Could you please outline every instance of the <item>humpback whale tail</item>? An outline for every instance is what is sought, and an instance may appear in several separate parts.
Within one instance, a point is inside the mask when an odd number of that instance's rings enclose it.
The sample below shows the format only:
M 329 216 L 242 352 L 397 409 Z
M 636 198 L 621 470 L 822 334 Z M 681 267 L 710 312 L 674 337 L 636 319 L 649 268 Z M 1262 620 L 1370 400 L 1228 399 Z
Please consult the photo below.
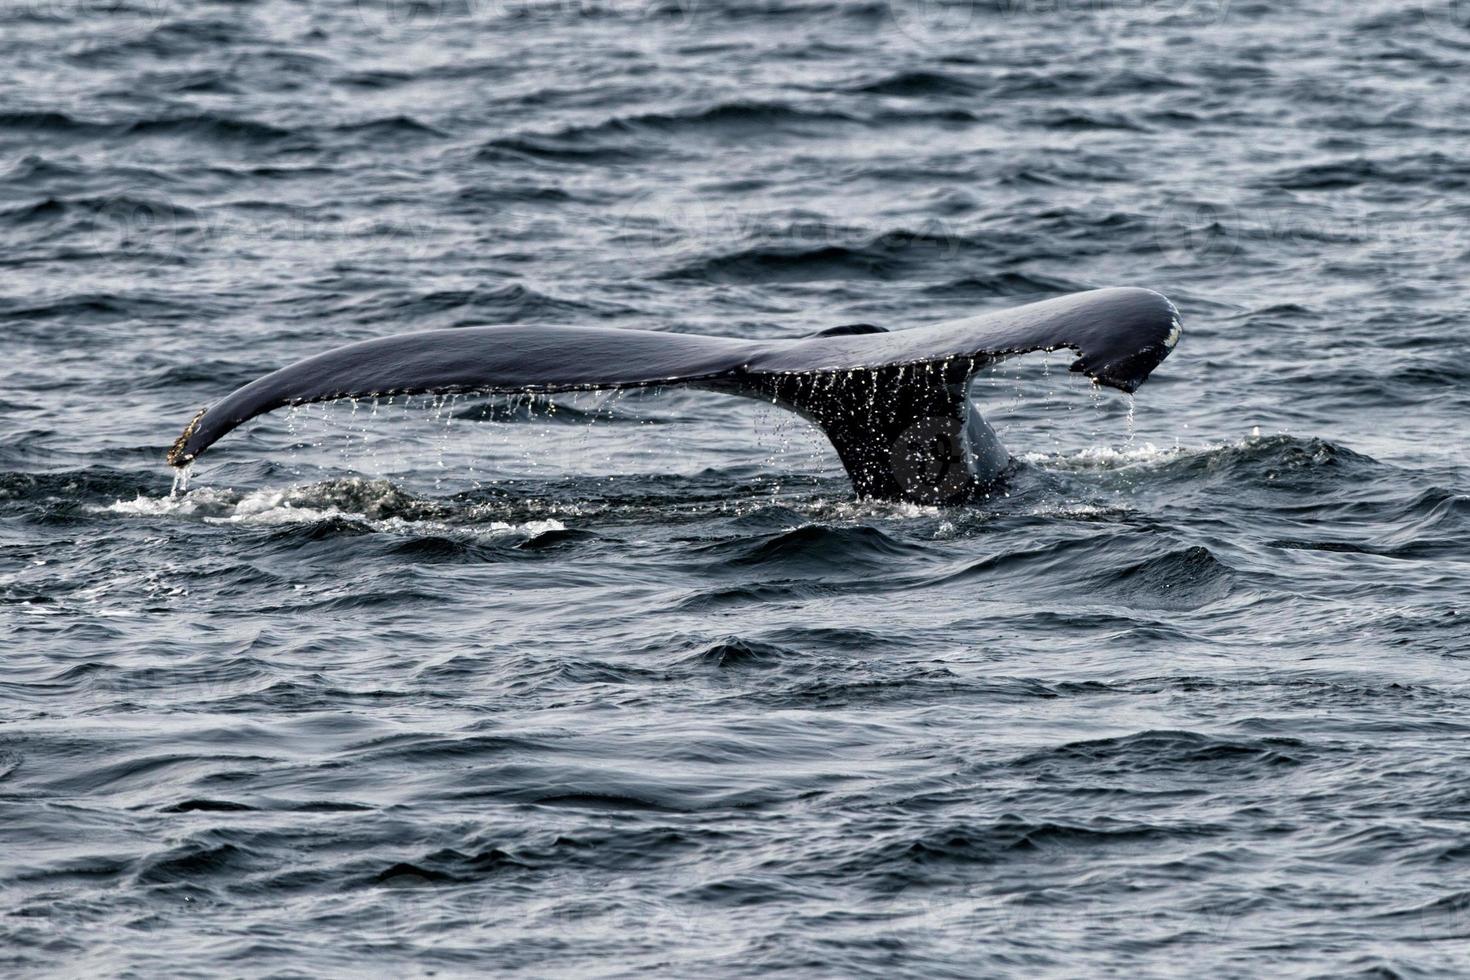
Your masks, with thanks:
M 839 327 L 797 340 L 745 340 L 650 331 L 581 327 L 507 326 L 452 329 L 397 335 L 341 347 L 298 362 L 253 381 L 197 414 L 168 452 L 169 464 L 187 466 L 224 435 L 248 419 L 284 406 L 328 400 L 405 394 L 563 392 L 581 390 L 680 385 L 766 399 L 808 418 L 830 438 L 859 496 L 933 503 L 960 500 L 994 480 L 1010 460 L 1003 446 L 968 400 L 968 384 L 975 371 L 997 361 L 1027 352 L 1068 348 L 1078 355 L 1071 367 L 1099 383 L 1132 393 L 1173 348 L 1181 332 L 1177 310 L 1165 297 L 1148 289 L 1114 288 L 1077 293 L 1008 310 L 896 332 L 861 324 Z

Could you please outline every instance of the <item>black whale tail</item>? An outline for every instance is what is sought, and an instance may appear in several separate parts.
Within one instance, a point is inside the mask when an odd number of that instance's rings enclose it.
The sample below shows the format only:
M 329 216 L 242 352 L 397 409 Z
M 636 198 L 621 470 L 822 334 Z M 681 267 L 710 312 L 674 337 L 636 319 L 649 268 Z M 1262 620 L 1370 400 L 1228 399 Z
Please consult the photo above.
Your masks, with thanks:
M 930 503 L 960 500 L 994 478 L 1009 460 L 1002 446 L 968 401 L 968 383 L 976 369 L 1030 351 L 1070 348 L 1078 355 L 1071 367 L 1101 384 L 1132 393 L 1176 345 L 1181 331 L 1177 310 L 1162 295 L 1147 289 L 1114 288 L 1074 294 L 1021 307 L 894 333 L 865 325 L 836 328 L 802 340 L 753 341 L 648 331 L 574 327 L 500 326 L 403 334 L 341 347 L 290 365 L 244 386 L 195 416 L 168 452 L 169 464 L 185 467 L 228 432 L 253 417 L 287 405 L 398 394 L 473 392 L 546 392 L 681 385 L 768 399 L 804 416 L 828 434 L 859 496 Z
M 962 499 L 995 479 L 1009 462 L 1009 455 L 970 402 L 967 387 L 976 362 L 967 356 L 942 360 L 844 370 L 755 376 L 750 383 L 754 393 L 805 417 L 819 427 L 832 443 L 859 497 L 937 503 Z

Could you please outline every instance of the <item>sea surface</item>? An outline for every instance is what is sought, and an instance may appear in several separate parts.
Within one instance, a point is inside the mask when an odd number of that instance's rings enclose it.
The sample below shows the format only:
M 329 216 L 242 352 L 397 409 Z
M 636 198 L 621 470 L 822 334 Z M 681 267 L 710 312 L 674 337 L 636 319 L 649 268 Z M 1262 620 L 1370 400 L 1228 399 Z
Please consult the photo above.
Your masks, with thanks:
M 1470 7 L 1461 2 L 1172 0 L 8 0 L 0 10 L 0 968 L 7 976 L 1212 976 L 1438 977 L 1470 973 L 1470 83 Z M 493 323 L 603 325 L 770 339 L 861 321 L 898 330 L 1109 284 L 1155 287 L 1183 311 L 1184 339 L 1135 398 L 1091 388 L 1059 354 L 1002 362 L 978 377 L 973 396 L 1020 461 L 1007 483 L 965 507 L 856 502 L 829 446 L 800 420 L 751 401 L 681 391 L 339 403 L 268 415 L 217 444 L 177 492 L 163 453 L 193 412 L 264 372 L 340 344 L 399 332 Z

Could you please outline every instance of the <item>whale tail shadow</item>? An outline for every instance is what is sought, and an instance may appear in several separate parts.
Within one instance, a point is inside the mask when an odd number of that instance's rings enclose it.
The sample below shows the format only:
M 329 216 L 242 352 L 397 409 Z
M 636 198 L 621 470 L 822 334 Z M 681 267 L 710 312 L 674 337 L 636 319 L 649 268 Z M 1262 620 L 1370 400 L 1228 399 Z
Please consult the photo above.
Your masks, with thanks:
M 1034 351 L 1072 349 L 1077 356 L 1070 369 L 1125 392 L 1135 391 L 1178 342 L 1181 329 L 1177 310 L 1165 297 L 1148 289 L 1114 288 L 1086 292 L 926 327 L 890 332 L 865 324 L 846 325 L 796 340 L 746 340 L 650 331 L 582 327 L 498 326 L 417 332 L 351 344 L 292 364 L 245 385 L 195 416 L 167 453 L 170 465 L 185 467 L 231 430 L 252 418 L 280 407 L 343 398 L 455 393 L 534 393 L 681 385 L 769 400 L 810 420 L 830 438 L 859 497 L 938 503 L 961 500 L 992 482 L 1009 462 L 1009 455 L 967 397 L 970 378 L 977 370 L 1006 358 Z

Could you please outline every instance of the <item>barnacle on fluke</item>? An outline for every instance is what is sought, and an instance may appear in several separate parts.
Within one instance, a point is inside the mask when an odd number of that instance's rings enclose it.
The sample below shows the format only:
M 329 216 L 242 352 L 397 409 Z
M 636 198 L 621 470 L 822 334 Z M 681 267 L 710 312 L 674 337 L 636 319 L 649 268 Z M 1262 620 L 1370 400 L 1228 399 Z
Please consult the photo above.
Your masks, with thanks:
M 194 456 L 186 452 L 186 446 L 198 428 L 209 409 L 207 405 L 198 411 L 171 446 L 167 454 L 167 462 L 173 467 L 184 467 L 193 461 Z

